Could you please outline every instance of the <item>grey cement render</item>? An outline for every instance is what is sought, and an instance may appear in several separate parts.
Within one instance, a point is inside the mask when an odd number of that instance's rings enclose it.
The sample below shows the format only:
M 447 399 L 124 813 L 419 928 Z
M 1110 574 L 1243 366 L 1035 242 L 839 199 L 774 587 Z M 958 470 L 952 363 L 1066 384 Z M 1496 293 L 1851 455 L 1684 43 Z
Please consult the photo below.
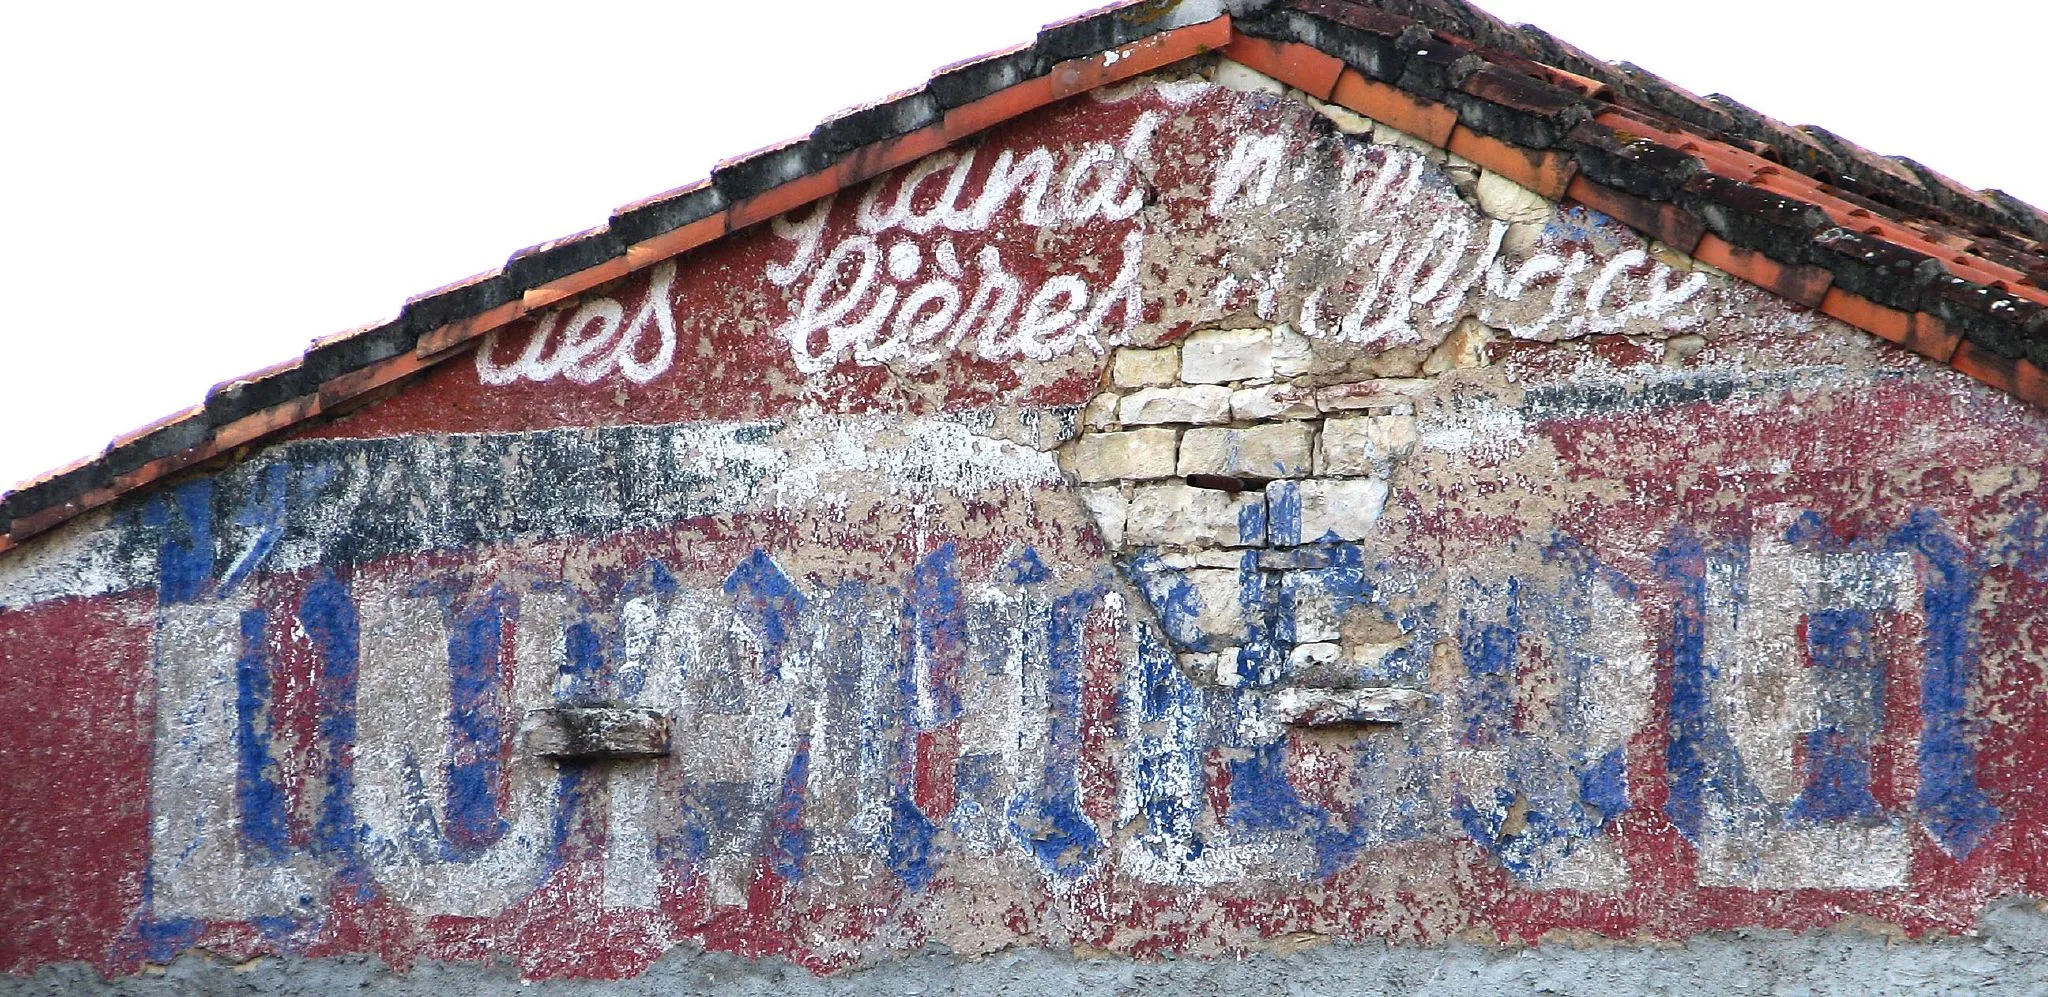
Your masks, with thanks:
M 1757 931 L 1699 937 L 1680 947 L 1551 944 L 1526 948 L 1484 948 L 1460 942 L 1434 948 L 1336 944 L 1243 959 L 1137 961 L 1034 950 L 1000 953 L 973 962 L 927 953 L 830 977 L 819 977 L 789 963 L 675 949 L 640 976 L 629 980 L 521 980 L 510 965 L 424 963 L 401 975 L 368 958 L 260 959 L 236 966 L 189 954 L 167 967 L 108 982 L 81 964 L 46 968 L 32 977 L 0 977 L 0 997 L 207 995 L 282 997 L 351 994 L 397 997 L 531 995 L 535 997 L 635 997 L 663 995 L 742 997 L 843 997 L 847 995 L 1231 995 L 1430 995 L 1722 995 L 2048 994 L 2048 916 L 2038 904 L 2010 903 L 1987 911 L 1976 937 L 1911 942 L 1853 931 L 1824 931 L 1798 935 Z

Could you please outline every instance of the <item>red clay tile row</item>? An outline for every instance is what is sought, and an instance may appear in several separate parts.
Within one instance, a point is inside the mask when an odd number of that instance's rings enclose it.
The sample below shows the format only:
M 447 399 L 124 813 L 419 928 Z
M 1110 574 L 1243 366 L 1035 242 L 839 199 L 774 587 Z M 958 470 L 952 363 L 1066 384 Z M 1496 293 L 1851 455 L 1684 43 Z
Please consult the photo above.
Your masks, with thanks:
M 1876 236 L 1940 260 L 1955 275 L 1982 285 L 2001 281 L 2014 286 L 2030 285 L 2029 275 L 1931 238 L 1901 219 L 1888 218 L 1840 196 L 1824 184 L 1749 152 L 1708 138 L 1664 130 L 1641 115 L 1618 109 L 1596 116 L 1596 122 L 1698 157 L 1716 174 L 1760 186 L 1786 196 L 1797 198 L 1822 209 L 1835 223 L 1850 230 Z M 2048 304 L 2048 292 L 2033 289 Z
M 1455 110 L 1346 69 L 1340 71 L 1327 99 L 1476 163 L 1553 199 L 1568 199 L 1597 210 L 1700 261 L 1926 357 L 2033 404 L 2048 407 L 2048 373 L 2026 359 L 2007 358 L 1968 341 L 1933 314 L 1900 312 L 1832 286 L 1835 274 L 1821 267 L 1779 262 L 1760 252 L 1736 246 L 1708 232 L 1704 223 L 1675 203 L 1651 201 L 1577 176 L 1577 162 L 1563 153 L 1526 149 L 1474 132 L 1459 122 Z M 1833 193 L 1827 186 L 1749 151 L 1713 139 L 1665 129 L 1641 115 L 1620 108 L 1595 116 L 1595 123 L 1696 156 L 1714 174 L 1752 184 L 1820 208 L 1837 224 L 1938 259 L 1954 276 L 2048 305 L 2048 291 L 2032 285 L 2027 274 L 1936 242 L 1921 233 Z M 1329 73 L 1328 58 L 1310 45 L 1240 37 L 1224 54 L 1304 92 L 1317 96 Z

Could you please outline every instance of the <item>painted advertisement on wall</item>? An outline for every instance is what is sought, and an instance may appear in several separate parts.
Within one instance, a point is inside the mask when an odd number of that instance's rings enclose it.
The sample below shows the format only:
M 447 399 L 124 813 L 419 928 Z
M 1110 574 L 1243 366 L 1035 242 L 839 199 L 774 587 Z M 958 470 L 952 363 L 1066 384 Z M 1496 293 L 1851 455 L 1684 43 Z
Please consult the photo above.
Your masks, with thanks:
M 865 186 L 522 320 L 391 400 L 79 522 L 0 561 L 0 748 L 11 789 L 0 809 L 0 972 L 78 960 L 120 973 L 188 952 L 373 955 L 394 965 L 512 958 L 527 977 L 630 977 L 676 946 L 788 960 L 824 974 L 938 946 L 964 958 L 1020 946 L 1129 956 L 1246 954 L 1329 940 L 1681 939 L 1718 929 L 1881 925 L 1913 937 L 1967 930 L 1993 899 L 2042 892 L 2046 878 L 2048 528 L 2039 499 L 2048 417 L 1715 272 L 1581 208 L 1561 208 L 1339 111 L 1193 77 L 1152 79 L 1055 106 Z M 569 764 L 536 755 L 526 737 L 536 710 L 626 704 L 671 718 L 670 755 Z

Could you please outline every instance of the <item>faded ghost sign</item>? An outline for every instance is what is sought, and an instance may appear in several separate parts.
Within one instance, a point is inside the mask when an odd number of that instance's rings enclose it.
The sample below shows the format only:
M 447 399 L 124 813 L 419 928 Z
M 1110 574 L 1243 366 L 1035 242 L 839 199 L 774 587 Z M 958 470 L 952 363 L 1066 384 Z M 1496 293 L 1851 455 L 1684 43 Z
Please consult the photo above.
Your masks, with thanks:
M 32 910 L 3 948 L 8 972 L 79 958 L 119 971 L 193 950 L 373 955 L 397 963 L 513 957 L 528 976 L 630 976 L 686 944 L 833 971 L 939 946 L 966 957 L 1018 946 L 1217 956 L 1281 949 L 1292 936 L 1432 944 L 1477 933 L 1521 943 L 1565 930 L 1633 940 L 1875 919 L 1912 934 L 1966 929 L 1991 898 L 2040 889 L 2048 716 L 2035 649 L 2048 635 L 2048 536 L 2038 499 L 2048 419 L 1700 267 L 1581 208 L 1529 222 L 1485 213 L 1461 164 L 1340 131 L 1292 99 L 1167 78 L 1071 102 L 510 326 L 399 396 L 86 520 L 0 560 L 0 675 L 64 687 L 79 716 L 47 734 L 86 793 L 41 780 L 11 805 L 0 856 L 49 880 L 0 881 L 0 909 Z M 562 764 L 529 751 L 520 732 L 537 709 L 619 703 L 669 716 L 675 751 L 657 760 Z

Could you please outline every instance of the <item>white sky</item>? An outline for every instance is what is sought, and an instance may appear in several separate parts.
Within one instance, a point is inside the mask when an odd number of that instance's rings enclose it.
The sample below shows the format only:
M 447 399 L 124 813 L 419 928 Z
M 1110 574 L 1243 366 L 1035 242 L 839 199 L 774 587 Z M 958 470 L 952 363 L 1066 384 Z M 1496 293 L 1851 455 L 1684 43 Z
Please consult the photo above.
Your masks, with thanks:
M 347 4 L 220 3 L 11 3 L 0 7 L 0 352 L 0 486 L 100 450 L 111 436 L 201 400 L 210 383 L 299 354 L 309 339 L 392 315 L 405 297 L 498 264 L 515 249 L 603 222 L 613 206 L 705 176 L 714 161 L 802 133 L 836 109 L 920 83 L 932 67 L 1031 38 L 1039 24 L 1085 10 L 1092 0 L 873 0 L 484 2 L 360 0 Z M 1882 152 L 1911 156 L 1974 187 L 1998 187 L 2048 206 L 2039 82 L 2048 6 L 2037 0 L 1949 0 L 1937 8 L 1888 0 L 1491 0 L 1485 7 L 1511 21 L 1535 23 L 1603 58 L 1633 61 L 1699 93 L 1723 92 L 1791 123 L 1813 122 Z

